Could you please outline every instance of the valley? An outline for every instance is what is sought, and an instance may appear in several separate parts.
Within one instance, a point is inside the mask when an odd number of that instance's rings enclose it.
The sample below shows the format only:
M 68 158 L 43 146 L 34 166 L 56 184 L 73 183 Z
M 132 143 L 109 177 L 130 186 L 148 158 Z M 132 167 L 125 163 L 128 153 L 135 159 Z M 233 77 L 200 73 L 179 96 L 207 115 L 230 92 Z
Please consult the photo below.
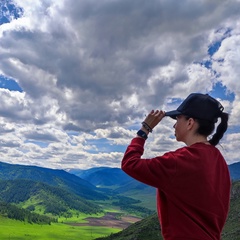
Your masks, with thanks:
M 123 212 L 116 208 L 111 208 L 107 202 L 106 207 L 102 206 L 103 210 L 101 213 L 93 214 L 85 214 L 77 212 L 72 212 L 72 217 L 63 216 L 59 217 L 57 222 L 46 223 L 42 223 L 38 224 L 26 221 L 22 221 L 11 219 L 1 216 L 0 219 L 0 229 L 1 227 L 0 236 L 0 240 L 17 239 L 21 240 L 26 239 L 50 240 L 69 239 L 75 239 L 92 240 L 99 237 L 107 236 L 120 231 L 125 228 L 138 221 L 142 219 L 140 218 Z
M 104 216 L 97 218 L 99 217 L 88 217 L 83 220 L 86 220 L 86 223 L 68 223 L 69 225 L 74 226 L 99 226 L 111 228 L 124 229 L 131 225 L 131 224 L 141 220 L 141 218 L 129 215 L 122 216 L 122 214 L 120 213 L 106 212 Z
M 49 239 L 53 240 L 58 239 L 80 239 L 87 240 L 110 235 L 114 233 L 118 232 L 154 212 L 151 208 L 151 203 L 143 199 L 149 200 L 152 191 L 152 198 L 155 199 L 155 191 L 149 190 L 150 187 L 140 184 L 127 176 L 119 169 L 114 169 L 114 175 L 109 168 L 104 168 L 102 173 L 96 173 L 97 179 L 106 179 L 96 187 L 94 182 L 88 181 L 73 174 L 60 170 L 53 170 L 29 166 L 13 165 L 0 162 L 0 201 L 5 208 L 0 206 L 1 224 L 0 239 L 35 239 L 44 240 Z M 136 193 L 136 186 L 142 191 L 140 200 Z M 128 197 L 128 193 L 132 193 L 134 197 Z M 40 222 L 42 216 L 47 218 Z M 107 177 L 105 171 L 109 172 Z M 116 179 L 111 178 L 112 174 Z
M 121 169 L 113 168 L 95 168 L 87 170 L 74 170 L 74 174 L 69 171 L 47 169 L 29 166 L 13 165 L 0 162 L 0 240 L 25 240 L 29 239 L 44 240 L 73 240 L 77 239 L 86 240 L 101 239 L 110 240 L 135 239 L 142 240 L 146 239 L 151 240 L 161 240 L 160 230 L 155 208 L 155 189 L 138 182 L 125 174 Z M 228 220 L 223 233 L 223 240 L 237 240 L 234 236 L 239 236 L 240 227 L 239 218 L 240 210 L 239 180 L 240 178 L 238 170 L 239 164 L 236 164 L 229 169 L 234 175 L 234 182 L 232 191 L 231 208 Z

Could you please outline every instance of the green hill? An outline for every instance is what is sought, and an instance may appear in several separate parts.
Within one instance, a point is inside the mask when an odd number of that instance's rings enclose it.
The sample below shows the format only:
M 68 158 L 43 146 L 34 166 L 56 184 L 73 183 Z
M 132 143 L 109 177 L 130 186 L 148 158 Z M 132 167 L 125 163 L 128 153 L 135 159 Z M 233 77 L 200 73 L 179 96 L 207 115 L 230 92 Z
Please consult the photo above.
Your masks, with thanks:
M 49 213 L 55 216 L 66 215 L 71 215 L 71 210 L 75 210 L 84 213 L 90 214 L 100 212 L 101 208 L 97 205 L 87 200 L 80 197 L 79 196 L 64 189 L 57 187 L 50 186 L 46 184 L 29 180 L 23 180 L 20 179 L 16 180 L 0 180 L 0 201 L 17 204 L 17 205 L 26 207 L 31 210 L 41 210 L 41 214 L 45 214 Z
M 146 191 L 145 188 L 150 188 L 149 186 L 141 184 L 124 173 L 121 169 L 99 168 L 90 169 L 89 171 L 84 171 L 85 175 L 93 177 L 96 172 L 96 176 L 92 180 L 96 181 L 104 176 L 102 183 L 110 187 L 106 189 L 96 187 L 92 184 L 74 175 L 61 170 L 55 170 L 31 166 L 13 165 L 0 162 L 0 201 L 11 203 L 15 203 L 26 208 L 32 209 L 39 213 L 41 209 L 41 214 L 50 213 L 54 215 L 64 215 L 71 217 L 71 209 L 89 214 L 95 213 L 101 211 L 99 205 L 99 201 L 104 204 L 112 205 L 114 208 L 118 208 L 129 213 L 133 213 L 143 217 L 155 212 L 155 191 Z M 115 190 L 120 186 L 124 188 L 119 188 L 119 192 Z M 141 197 L 136 193 L 141 192 Z M 93 201 L 98 201 L 93 206 Z M 112 183 L 115 187 L 111 188 Z M 127 183 L 125 186 L 122 182 Z M 112 181 L 107 180 L 112 178 Z M 131 200 L 128 195 L 132 198 Z M 81 198 L 76 198 L 77 196 Z M 106 199 L 107 201 L 103 203 Z
M 34 166 L 28 166 L 9 164 L 0 162 L 0 179 L 4 180 L 8 180 L 25 179 L 41 182 L 52 186 L 59 187 L 63 188 L 80 196 L 87 199 L 92 200 L 102 200 L 107 199 L 107 196 L 103 193 L 98 190 L 95 186 L 88 182 L 74 175 L 62 170 L 56 170 L 45 168 L 38 167 Z
M 236 181 L 234 182 L 233 182 L 231 194 L 231 202 L 230 209 L 227 221 L 223 231 L 222 240 L 239 240 L 240 238 L 240 181 Z
M 111 235 L 107 237 L 100 238 L 94 239 L 97 240 L 163 240 L 161 233 L 157 216 L 157 214 L 154 214 L 142 220 L 131 225 L 127 228 L 120 232 Z
M 29 210 L 20 208 L 14 205 L 8 203 L 0 202 L 0 216 L 10 218 L 8 219 L 13 219 L 30 223 L 43 224 L 51 224 L 51 222 L 57 222 L 57 219 L 46 216 L 41 215 L 39 214 L 33 213 L 30 211 Z
M 109 236 L 104 238 L 98 238 L 95 240 L 147 240 L 161 240 L 163 239 L 161 235 L 160 230 L 158 219 L 156 214 L 153 215 L 141 221 L 131 225 L 131 226 L 120 232 Z M 222 234 L 222 240 L 240 240 L 240 224 L 239 220 L 240 212 L 240 181 L 235 181 L 232 186 L 231 199 L 230 210 L 229 215 Z

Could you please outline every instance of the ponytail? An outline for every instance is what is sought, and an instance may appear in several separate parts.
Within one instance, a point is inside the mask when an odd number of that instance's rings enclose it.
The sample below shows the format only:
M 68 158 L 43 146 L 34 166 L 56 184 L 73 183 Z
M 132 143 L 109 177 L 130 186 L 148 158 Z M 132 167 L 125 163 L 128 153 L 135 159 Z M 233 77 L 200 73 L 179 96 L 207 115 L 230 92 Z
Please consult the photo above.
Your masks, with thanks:
M 209 141 L 210 144 L 214 146 L 216 146 L 219 142 L 221 138 L 222 138 L 228 127 L 228 121 L 229 115 L 227 113 L 223 112 L 222 112 L 220 117 L 221 119 L 221 121 L 216 130 L 216 132 L 213 136 Z

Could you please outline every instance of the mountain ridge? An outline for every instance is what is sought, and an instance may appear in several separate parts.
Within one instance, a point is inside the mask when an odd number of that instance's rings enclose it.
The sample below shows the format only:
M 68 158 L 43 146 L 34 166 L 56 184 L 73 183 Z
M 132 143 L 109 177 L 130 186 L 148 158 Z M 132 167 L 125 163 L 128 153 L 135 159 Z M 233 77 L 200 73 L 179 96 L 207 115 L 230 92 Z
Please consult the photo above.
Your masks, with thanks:
M 61 215 L 66 212 L 70 212 L 70 209 L 74 209 L 84 213 L 92 213 L 101 212 L 101 208 L 97 205 L 77 195 L 62 188 L 58 187 L 51 186 L 47 184 L 40 182 L 36 182 L 32 180 L 20 179 L 14 180 L 0 180 L 0 201 L 13 204 L 20 205 L 27 205 L 29 209 L 35 210 L 35 208 L 39 207 L 43 209 L 44 214 L 50 213 L 54 215 Z
M 230 173 L 232 180 L 240 180 L 240 162 L 238 162 L 228 165 Z
M 74 174 L 79 177 L 87 181 L 96 186 L 109 187 L 109 186 L 120 185 L 118 190 L 123 189 L 124 189 L 124 185 L 130 184 L 131 183 L 136 184 L 135 182 L 136 180 L 129 176 L 120 168 L 102 167 L 95 167 L 97 168 L 83 169 L 69 169 L 68 172 Z M 240 162 L 239 162 L 228 165 L 228 166 L 230 174 L 232 180 L 240 180 Z M 143 187 L 144 184 L 142 185 L 138 187 Z
M 69 170 L 69 173 L 75 174 L 77 176 L 87 181 L 96 186 L 103 186 L 105 187 L 124 184 L 133 179 L 119 168 L 113 167 L 115 168 L 107 167 L 95 167 L 97 168 L 92 168 L 83 170 L 79 169 L 73 169 Z
M 56 187 L 62 187 L 69 191 L 71 191 L 76 194 L 84 198 L 91 200 L 103 199 L 107 199 L 107 196 L 92 184 L 89 182 L 73 174 L 67 172 L 63 170 L 58 170 L 40 167 L 34 166 L 29 166 L 14 164 L 0 162 L 0 180 L 8 180 L 25 179 L 42 182 Z

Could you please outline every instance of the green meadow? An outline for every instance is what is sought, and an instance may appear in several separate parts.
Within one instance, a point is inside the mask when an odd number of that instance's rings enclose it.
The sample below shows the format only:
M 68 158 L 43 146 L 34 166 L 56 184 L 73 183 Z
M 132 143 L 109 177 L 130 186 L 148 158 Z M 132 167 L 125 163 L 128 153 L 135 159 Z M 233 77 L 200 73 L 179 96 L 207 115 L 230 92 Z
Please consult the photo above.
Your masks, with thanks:
M 114 233 L 121 231 L 122 229 L 118 228 L 101 226 L 74 226 L 74 224 L 79 223 L 87 223 L 86 218 L 90 217 L 95 218 L 99 218 L 103 217 L 107 213 L 117 213 L 121 216 L 126 214 L 125 212 L 120 210 L 120 208 L 116 206 L 112 207 L 112 201 L 98 201 L 97 203 L 102 207 L 103 211 L 98 213 L 89 215 L 75 210 L 69 210 L 71 217 L 61 216 L 57 217 L 58 221 L 57 223 L 52 222 L 50 225 L 46 224 L 37 224 L 20 221 L 7 218 L 0 215 L 0 240 L 66 240 L 92 240 L 97 238 L 102 237 L 108 236 Z M 44 210 L 44 207 L 37 206 L 34 211 L 39 214 L 43 214 Z M 27 202 L 18 205 L 25 208 L 29 205 L 27 200 Z M 35 203 L 31 198 L 31 204 Z M 49 217 L 53 217 L 50 213 Z
M 98 237 L 106 236 L 120 231 L 120 229 L 109 228 L 105 227 L 79 226 L 73 226 L 62 223 L 53 223 L 50 225 L 45 225 L 31 224 L 24 222 L 8 219 L 0 216 L 0 239 L 3 240 L 78 240 L 92 240 Z

